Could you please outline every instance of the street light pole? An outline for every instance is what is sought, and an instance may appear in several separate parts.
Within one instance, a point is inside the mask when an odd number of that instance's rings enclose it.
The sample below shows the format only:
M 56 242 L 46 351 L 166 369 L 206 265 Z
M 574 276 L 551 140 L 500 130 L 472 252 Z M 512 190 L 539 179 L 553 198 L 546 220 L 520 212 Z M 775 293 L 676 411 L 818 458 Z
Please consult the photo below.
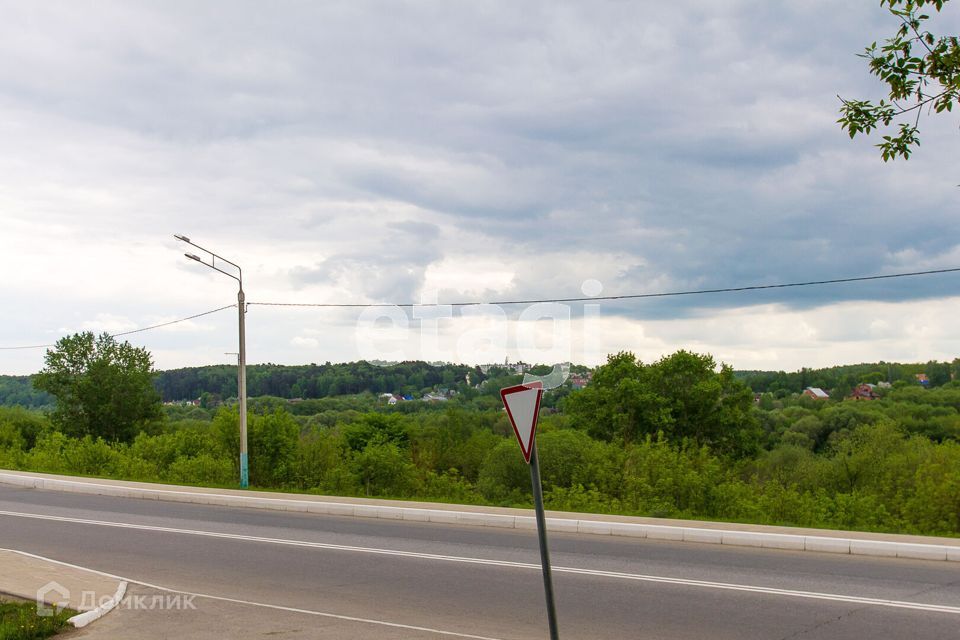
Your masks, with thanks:
M 242 287 L 242 280 L 238 293 L 239 327 L 238 331 L 239 335 L 238 375 L 239 387 L 240 449 L 240 488 L 247 488 L 249 483 L 247 436 L 247 401 L 246 368 L 245 337 L 245 314 L 246 310 L 245 297 Z
M 175 234 L 174 237 L 204 252 L 210 256 L 210 262 L 205 261 L 195 254 L 185 254 L 186 257 L 236 280 L 239 286 L 238 295 L 238 305 L 239 323 L 238 327 L 239 341 L 238 366 L 238 382 L 240 433 L 240 488 L 247 488 L 249 483 L 247 420 L 246 363 L 245 332 L 245 315 L 246 311 L 245 296 L 242 284 L 242 270 L 240 266 L 194 243 L 186 236 Z M 217 266 L 217 259 L 236 268 L 237 276 Z

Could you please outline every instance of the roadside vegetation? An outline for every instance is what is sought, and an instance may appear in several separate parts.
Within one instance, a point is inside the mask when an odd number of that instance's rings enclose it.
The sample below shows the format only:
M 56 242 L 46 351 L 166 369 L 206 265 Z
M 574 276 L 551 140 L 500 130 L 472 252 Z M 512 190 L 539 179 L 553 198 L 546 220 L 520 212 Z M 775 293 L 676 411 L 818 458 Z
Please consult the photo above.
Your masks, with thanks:
M 62 609 L 49 616 L 42 616 L 38 615 L 36 602 L 30 601 L 22 601 L 0 596 L 0 640 L 42 640 L 55 635 L 66 626 L 69 618 L 78 613 L 69 609 Z
M 538 435 L 546 506 L 559 510 L 956 536 L 960 535 L 960 382 L 949 381 L 930 389 L 901 380 L 869 402 L 849 399 L 815 400 L 781 388 L 758 395 L 727 367 L 717 367 L 712 357 L 681 351 L 646 365 L 628 353 L 615 354 L 593 372 L 592 382 L 581 391 L 567 387 L 547 392 Z M 507 370 L 491 371 L 489 381 L 479 389 L 467 386 L 444 402 L 404 401 L 392 405 L 375 393 L 298 401 L 269 396 L 251 399 L 249 420 L 250 476 L 254 487 L 316 493 L 527 507 L 531 501 L 528 475 L 496 391 L 521 379 Z M 215 408 L 189 405 L 146 408 L 134 428 L 112 429 L 105 435 L 64 428 L 62 413 L 0 406 L 0 468 L 223 487 L 236 486 L 239 443 L 236 405 L 225 404 Z

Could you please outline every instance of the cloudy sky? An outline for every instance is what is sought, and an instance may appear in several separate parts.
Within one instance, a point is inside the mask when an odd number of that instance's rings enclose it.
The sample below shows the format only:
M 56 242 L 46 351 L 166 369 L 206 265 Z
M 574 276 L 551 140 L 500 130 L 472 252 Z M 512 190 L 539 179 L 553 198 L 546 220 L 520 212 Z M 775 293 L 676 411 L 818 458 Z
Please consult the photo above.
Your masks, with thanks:
M 836 126 L 838 96 L 880 98 L 883 89 L 856 53 L 897 26 L 872 0 L 612 2 L 4 2 L 0 33 L 0 346 L 46 344 L 77 330 L 119 332 L 180 318 L 235 302 L 235 282 L 184 258 L 179 232 L 241 264 L 248 301 L 346 303 L 495 300 L 625 294 L 799 281 L 959 266 L 957 118 L 924 119 L 921 150 L 908 162 L 881 163 L 873 139 L 849 140 Z M 437 320 L 407 311 L 377 320 L 360 309 L 251 307 L 247 317 L 249 362 L 339 362 L 375 355 L 474 362 L 525 356 L 551 360 L 561 343 L 575 362 L 598 363 L 606 352 L 631 349 L 648 361 L 682 347 L 708 352 L 738 368 L 785 369 L 862 361 L 952 359 L 960 354 L 960 274 L 874 283 L 599 304 L 599 309 L 569 308 L 570 323 L 536 319 L 544 309 L 440 310 Z M 159 368 L 230 362 L 236 349 L 236 312 L 229 310 L 128 338 L 150 349 Z M 0 350 L 0 373 L 31 373 L 42 367 L 44 349 Z M 960 8 L 948 5 L 935 28 L 952 34 L 960 30 Z

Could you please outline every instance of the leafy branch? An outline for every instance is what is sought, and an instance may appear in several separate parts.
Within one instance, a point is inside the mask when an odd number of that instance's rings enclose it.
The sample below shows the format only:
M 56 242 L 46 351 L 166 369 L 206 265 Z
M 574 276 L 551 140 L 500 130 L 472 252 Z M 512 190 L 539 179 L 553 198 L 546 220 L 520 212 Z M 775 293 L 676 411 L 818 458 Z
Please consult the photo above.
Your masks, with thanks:
M 921 12 L 927 5 L 939 12 L 948 0 L 882 0 L 881 5 L 900 20 L 900 25 L 894 36 L 885 40 L 880 48 L 875 41 L 859 56 L 868 59 L 870 72 L 887 84 L 888 96 L 877 103 L 868 100 L 846 99 L 838 96 L 841 102 L 841 118 L 837 121 L 852 139 L 859 133 L 867 135 L 881 127 L 896 127 L 896 132 L 883 136 L 879 144 L 882 160 L 887 161 L 900 157 L 908 159 L 912 151 L 920 145 L 919 124 L 921 114 L 951 112 L 955 103 L 960 104 L 960 46 L 957 36 L 936 36 L 923 27 L 930 16 Z M 897 119 L 908 114 L 914 116 L 904 122 Z

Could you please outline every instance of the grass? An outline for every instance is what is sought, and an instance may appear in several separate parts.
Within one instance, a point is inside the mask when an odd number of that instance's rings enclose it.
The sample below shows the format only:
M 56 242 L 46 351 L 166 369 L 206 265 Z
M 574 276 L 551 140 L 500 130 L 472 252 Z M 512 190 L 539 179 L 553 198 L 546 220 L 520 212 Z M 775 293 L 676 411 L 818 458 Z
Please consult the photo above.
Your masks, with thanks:
M 3 597 L 0 601 L 0 640 L 42 640 L 55 635 L 67 625 L 67 620 L 78 612 L 68 609 L 58 610 L 54 615 L 45 617 L 38 615 L 36 602 L 30 601 L 24 601 Z

